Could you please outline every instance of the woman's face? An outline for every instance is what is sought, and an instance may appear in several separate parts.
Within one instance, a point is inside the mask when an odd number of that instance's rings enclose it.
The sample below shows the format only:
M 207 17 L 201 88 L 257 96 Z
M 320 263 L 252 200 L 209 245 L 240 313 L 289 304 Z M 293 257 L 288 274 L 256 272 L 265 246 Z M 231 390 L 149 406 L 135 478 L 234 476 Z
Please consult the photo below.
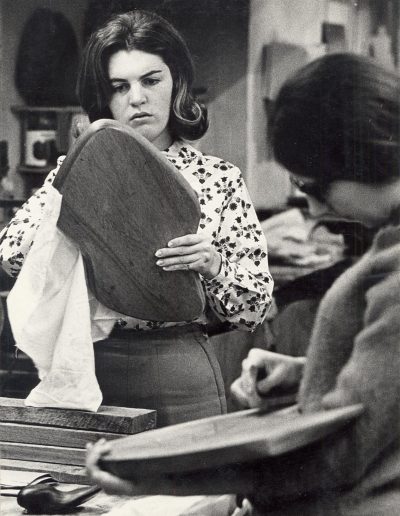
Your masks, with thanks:
M 172 137 L 168 128 L 172 94 L 173 82 L 169 68 L 159 56 L 138 50 L 120 50 L 111 56 L 108 65 L 108 72 L 111 85 L 113 91 L 109 105 L 110 110 L 114 119 L 135 129 L 160 150 L 166 149 L 172 142 Z

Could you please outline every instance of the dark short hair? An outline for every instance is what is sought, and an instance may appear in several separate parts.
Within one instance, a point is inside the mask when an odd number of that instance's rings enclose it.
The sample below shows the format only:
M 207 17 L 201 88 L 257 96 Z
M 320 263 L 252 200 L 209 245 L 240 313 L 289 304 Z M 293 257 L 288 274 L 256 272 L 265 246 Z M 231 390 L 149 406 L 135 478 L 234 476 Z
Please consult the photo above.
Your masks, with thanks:
M 111 55 L 120 50 L 138 50 L 157 55 L 161 57 L 170 70 L 173 82 L 171 109 L 169 121 L 169 129 L 174 137 L 194 140 L 203 136 L 208 128 L 207 109 L 195 99 L 192 90 L 194 75 L 194 69 L 192 59 L 186 43 L 178 32 L 168 21 L 156 14 L 141 10 L 136 10 L 125 13 L 115 15 L 104 25 L 92 34 L 85 48 L 78 78 L 77 90 L 79 99 L 82 106 L 88 114 L 90 122 L 103 118 L 113 118 L 108 107 L 112 92 L 108 74 L 108 65 Z
M 268 139 L 276 160 L 291 172 L 328 183 L 334 179 L 341 179 L 373 184 L 389 182 L 399 178 L 400 138 L 400 79 L 396 74 L 379 66 L 368 58 L 351 54 L 330 54 L 311 62 L 296 73 L 283 84 L 273 104 L 268 123 Z

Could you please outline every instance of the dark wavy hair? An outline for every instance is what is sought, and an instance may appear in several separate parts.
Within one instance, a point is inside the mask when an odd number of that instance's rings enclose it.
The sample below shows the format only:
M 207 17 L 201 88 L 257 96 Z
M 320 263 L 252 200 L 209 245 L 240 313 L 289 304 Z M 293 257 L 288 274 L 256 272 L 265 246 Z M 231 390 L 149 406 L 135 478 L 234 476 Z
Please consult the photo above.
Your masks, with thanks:
M 183 38 L 171 24 L 163 18 L 156 14 L 141 10 L 134 10 L 129 12 L 115 15 L 104 25 L 92 34 L 85 48 L 78 76 L 77 91 L 81 106 L 85 109 L 89 117 L 90 122 L 103 118 L 113 118 L 108 107 L 112 92 L 108 74 L 108 65 L 110 57 L 119 50 L 138 50 L 157 55 L 161 58 L 169 68 L 173 82 L 172 98 L 169 122 L 169 128 L 173 137 L 195 140 L 203 136 L 208 128 L 207 109 L 194 98 L 192 88 L 194 77 L 194 69 L 191 55 Z
M 400 154 L 400 79 L 396 74 L 381 67 L 368 58 L 350 54 L 331 54 L 318 59 L 305 66 L 283 84 L 273 105 L 268 124 L 268 139 L 276 160 L 291 172 L 313 178 L 322 183 L 328 183 L 336 179 L 347 180 L 373 184 L 389 182 L 399 178 Z

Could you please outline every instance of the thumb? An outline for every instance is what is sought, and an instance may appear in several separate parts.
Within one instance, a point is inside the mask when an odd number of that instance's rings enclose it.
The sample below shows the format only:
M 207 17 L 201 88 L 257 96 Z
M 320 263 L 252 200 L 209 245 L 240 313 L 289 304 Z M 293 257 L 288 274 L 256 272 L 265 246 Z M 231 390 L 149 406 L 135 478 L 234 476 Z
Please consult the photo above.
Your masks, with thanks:
M 349 391 L 346 391 L 342 389 L 338 388 L 330 392 L 323 397 L 322 401 L 322 405 L 324 409 L 331 409 L 338 408 L 350 405 L 356 401 L 351 398 Z
M 241 380 L 242 386 L 245 392 L 250 395 L 255 393 L 257 387 L 257 383 L 258 367 L 254 365 L 247 366 L 246 361 L 244 361 L 244 366 L 242 371 Z

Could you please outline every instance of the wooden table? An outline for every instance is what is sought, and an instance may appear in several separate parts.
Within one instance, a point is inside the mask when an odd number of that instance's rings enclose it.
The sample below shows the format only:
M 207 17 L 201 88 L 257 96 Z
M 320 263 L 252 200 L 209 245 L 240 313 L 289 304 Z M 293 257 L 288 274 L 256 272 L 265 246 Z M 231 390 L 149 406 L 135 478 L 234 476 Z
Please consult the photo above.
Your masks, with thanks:
M 129 516 L 133 514 L 144 516 L 154 516 L 155 513 L 167 516 L 183 516 L 187 515 L 194 516 L 226 516 L 232 513 L 235 503 L 235 495 L 202 496 L 194 497 L 160 497 L 156 496 L 140 497 L 113 496 L 100 492 L 77 509 L 64 513 L 53 513 L 49 516 L 90 516 L 105 515 L 112 511 L 114 516 L 116 511 L 121 510 L 120 516 Z M 0 495 L 0 516 L 19 516 L 26 514 L 24 509 L 17 504 L 16 497 L 8 497 Z M 9 472 L 1 472 L 1 483 L 7 483 L 18 482 L 19 484 L 28 483 L 42 472 L 33 473 L 29 476 L 24 472 L 13 471 Z M 62 484 L 62 489 L 73 489 L 80 486 L 76 484 Z M 182 508 L 183 503 L 187 505 L 187 509 Z

